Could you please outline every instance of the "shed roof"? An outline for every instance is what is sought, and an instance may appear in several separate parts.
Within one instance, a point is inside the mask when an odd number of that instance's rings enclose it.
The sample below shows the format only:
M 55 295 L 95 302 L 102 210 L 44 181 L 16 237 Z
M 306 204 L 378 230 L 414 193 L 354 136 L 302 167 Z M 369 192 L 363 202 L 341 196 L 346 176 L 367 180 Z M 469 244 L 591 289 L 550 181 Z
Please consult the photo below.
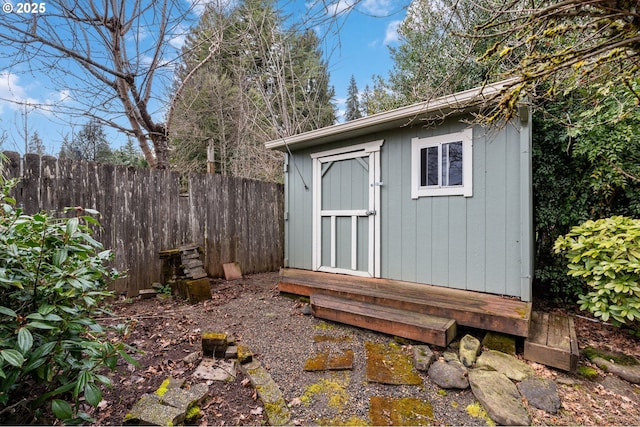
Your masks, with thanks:
M 449 95 L 361 118 L 298 134 L 269 141 L 265 143 L 266 148 L 271 149 L 284 150 L 288 147 L 302 148 L 332 142 L 343 139 L 350 138 L 406 126 L 411 124 L 418 120 L 426 119 L 457 111 L 465 111 L 478 108 L 491 103 L 495 100 L 502 90 L 506 88 L 514 80 L 506 80 L 490 84 Z

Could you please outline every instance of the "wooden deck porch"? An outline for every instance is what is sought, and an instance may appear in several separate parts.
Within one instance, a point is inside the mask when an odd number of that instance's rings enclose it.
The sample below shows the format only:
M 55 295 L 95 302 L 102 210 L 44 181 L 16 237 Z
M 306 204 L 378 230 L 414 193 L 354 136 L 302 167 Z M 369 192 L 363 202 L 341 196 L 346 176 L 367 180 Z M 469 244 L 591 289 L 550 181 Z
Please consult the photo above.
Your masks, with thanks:
M 367 318 L 375 317 L 375 312 L 380 311 L 381 315 L 389 310 L 377 310 L 376 307 L 382 307 L 446 319 L 454 320 L 458 325 L 466 326 L 524 337 L 528 337 L 532 306 L 530 302 L 523 302 L 516 299 L 482 293 L 386 279 L 370 278 L 286 268 L 282 269 L 278 286 L 280 292 L 306 296 L 323 295 L 359 302 L 360 312 L 370 308 Z M 334 315 L 330 320 L 341 320 Z M 327 307 L 323 306 L 321 311 L 326 312 Z M 351 313 L 351 317 L 358 315 Z

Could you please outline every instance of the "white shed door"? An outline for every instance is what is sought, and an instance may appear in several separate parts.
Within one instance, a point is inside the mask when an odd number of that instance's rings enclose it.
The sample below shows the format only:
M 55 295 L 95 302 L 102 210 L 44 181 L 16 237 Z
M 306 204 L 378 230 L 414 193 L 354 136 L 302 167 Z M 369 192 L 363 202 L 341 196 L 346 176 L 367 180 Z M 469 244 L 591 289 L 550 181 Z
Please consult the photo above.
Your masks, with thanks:
M 380 219 L 379 205 L 380 181 L 380 147 L 383 141 L 314 154 L 314 166 L 313 248 L 314 270 L 373 277 L 379 277 L 379 244 L 378 240 Z

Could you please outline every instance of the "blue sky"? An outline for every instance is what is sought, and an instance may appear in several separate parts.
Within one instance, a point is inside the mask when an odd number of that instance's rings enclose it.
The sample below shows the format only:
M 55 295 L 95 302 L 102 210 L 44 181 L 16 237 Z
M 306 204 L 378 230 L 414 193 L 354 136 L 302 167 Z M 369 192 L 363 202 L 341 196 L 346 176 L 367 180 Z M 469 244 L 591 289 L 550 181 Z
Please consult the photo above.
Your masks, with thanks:
M 360 93 L 372 80 L 372 76 L 379 75 L 386 77 L 392 65 L 389 56 L 388 46 L 397 44 L 397 26 L 403 18 L 408 0 L 361 0 L 354 6 L 354 0 L 310 0 L 280 0 L 281 7 L 297 21 L 303 21 L 306 26 L 314 29 L 323 39 L 323 48 L 331 77 L 331 84 L 335 87 L 338 115 L 342 116 L 350 78 L 354 74 Z M 69 119 L 66 115 L 56 113 L 53 109 L 40 106 L 53 104 L 70 106 L 77 102 L 71 83 L 68 87 L 58 85 L 49 79 L 57 77 L 34 70 L 24 73 L 29 65 L 25 64 L 20 68 L 7 69 L 7 63 L 0 57 L 0 134 L 5 136 L 2 149 L 24 153 L 24 130 L 30 135 L 37 131 L 45 144 L 47 154 L 57 155 L 64 136 L 79 130 L 88 119 L 84 118 Z M 113 149 L 127 142 L 123 134 L 109 130 L 108 134 Z M 171 46 L 167 51 L 168 56 L 176 53 L 184 38 L 178 34 L 171 41 Z M 167 106 L 158 105 L 155 118 L 161 121 Z M 196 22 L 197 16 L 193 15 L 193 22 L 186 22 L 180 27 L 184 30 Z M 161 98 L 165 93 L 157 93 L 156 97 Z M 326 19 L 331 16 L 338 16 L 338 19 Z M 195 0 L 178 0 L 190 3 Z M 39 18 L 47 19 L 46 13 Z M 10 0 L 0 0 L 1 4 Z

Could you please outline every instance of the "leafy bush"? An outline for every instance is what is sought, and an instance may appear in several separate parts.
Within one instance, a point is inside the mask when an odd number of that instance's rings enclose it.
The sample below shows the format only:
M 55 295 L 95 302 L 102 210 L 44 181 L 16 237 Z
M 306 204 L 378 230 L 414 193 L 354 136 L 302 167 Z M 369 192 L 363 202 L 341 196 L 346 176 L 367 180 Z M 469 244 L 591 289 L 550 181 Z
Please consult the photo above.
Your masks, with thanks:
M 568 260 L 569 276 L 584 278 L 591 291 L 586 294 L 581 295 L 578 301 L 582 310 L 587 310 L 605 321 L 611 319 L 616 325 L 627 324 L 632 325 L 640 319 L 640 220 L 621 216 L 615 216 L 594 221 L 590 219 L 579 226 L 573 227 L 569 233 L 557 239 L 554 248 L 557 253 L 563 252 Z
M 103 397 L 100 386 L 110 384 L 109 378 L 101 374 L 105 367 L 113 369 L 121 356 L 131 363 L 136 363 L 124 350 L 123 343 L 110 343 L 105 331 L 93 318 L 111 293 L 107 291 L 107 280 L 116 278 L 119 274 L 104 265 L 113 255 L 93 238 L 90 226 L 99 224 L 91 215 L 97 212 L 78 208 L 75 218 L 56 218 L 44 213 L 25 215 L 8 195 L 16 182 L 0 177 L 0 316 L 0 421 L 13 423 L 32 422 L 44 423 L 40 417 L 50 409 L 56 417 L 67 423 L 78 423 L 91 418 L 81 411 L 81 401 L 96 407 Z

